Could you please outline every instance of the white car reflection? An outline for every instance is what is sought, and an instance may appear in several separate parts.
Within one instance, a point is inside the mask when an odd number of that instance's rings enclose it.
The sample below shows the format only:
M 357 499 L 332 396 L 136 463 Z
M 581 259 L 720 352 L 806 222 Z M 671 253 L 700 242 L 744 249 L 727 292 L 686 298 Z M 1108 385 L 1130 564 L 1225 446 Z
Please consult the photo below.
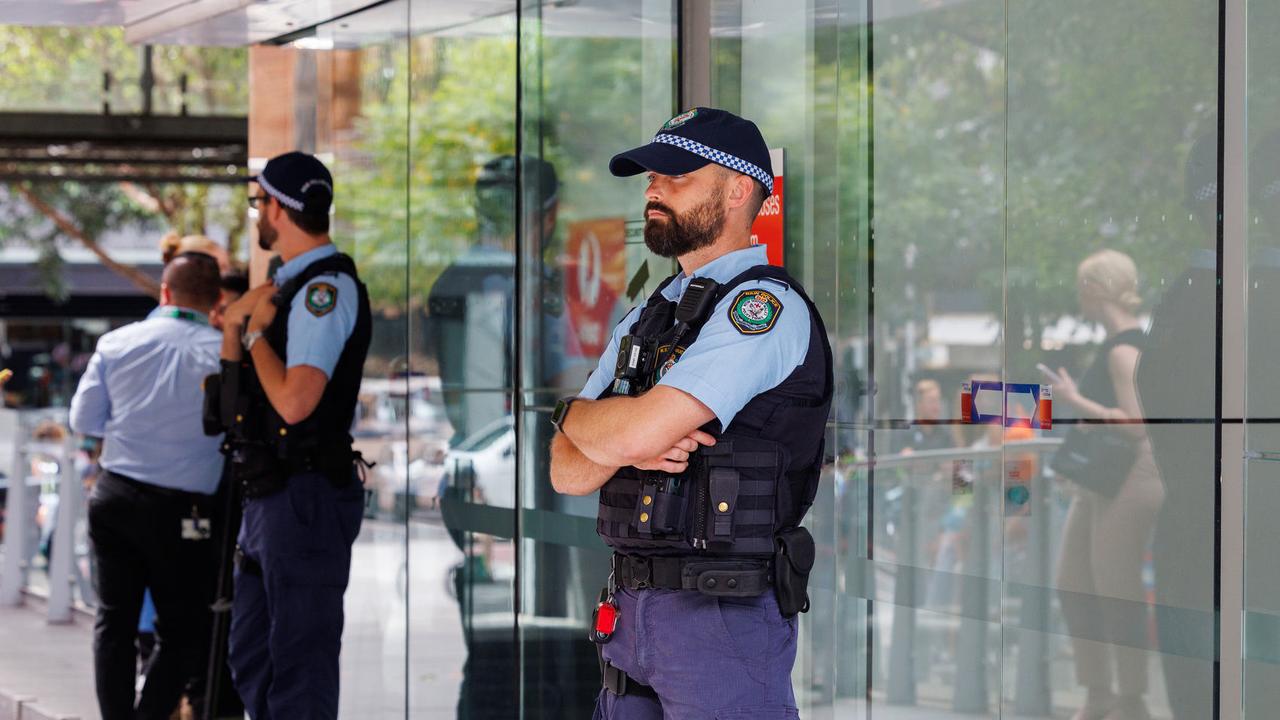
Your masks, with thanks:
M 445 457 L 442 487 L 455 487 L 469 492 L 472 501 L 493 506 L 514 508 L 515 446 L 514 417 L 509 414 L 479 429 L 449 452 Z
M 352 432 L 355 447 L 367 460 L 377 463 L 367 477 L 368 489 L 375 494 L 375 506 L 369 509 L 376 514 L 401 516 L 405 513 L 434 507 L 437 501 L 436 491 L 452 428 L 441 405 L 440 379 L 435 376 L 414 375 L 407 378 L 364 378 L 360 389 L 357 416 Z

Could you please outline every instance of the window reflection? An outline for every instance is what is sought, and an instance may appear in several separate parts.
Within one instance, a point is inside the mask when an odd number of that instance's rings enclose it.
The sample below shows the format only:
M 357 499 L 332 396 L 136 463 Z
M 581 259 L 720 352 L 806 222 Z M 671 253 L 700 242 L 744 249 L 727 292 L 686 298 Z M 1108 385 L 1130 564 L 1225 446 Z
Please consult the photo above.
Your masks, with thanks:
M 810 612 L 803 617 L 795 684 L 804 717 L 855 717 L 902 705 L 937 717 L 962 714 L 1208 718 L 1213 676 L 1214 375 L 1216 358 L 1217 11 L 1186 0 L 1161 8 L 1162 24 L 1135 40 L 1126 28 L 1149 23 L 1142 6 L 885 2 L 838 0 L 801 3 L 711 2 L 711 103 L 755 119 L 786 156 L 785 260 L 829 321 L 839 383 L 822 485 L 809 522 L 819 548 Z M 581 388 L 611 327 L 668 272 L 639 242 L 640 193 L 604 172 L 611 153 L 640 141 L 675 110 L 675 3 L 670 1 L 501 4 L 477 17 L 428 0 L 385 4 L 317 32 L 333 37 L 333 51 L 298 51 L 297 142 L 331 155 L 349 193 L 335 219 L 378 297 L 379 327 L 366 375 L 356 436 L 378 463 L 349 608 L 344 683 L 362 705 L 423 717 L 585 716 L 598 686 L 594 650 L 582 635 L 608 561 L 595 534 L 592 499 L 557 497 L 546 484 L 547 413 L 557 397 Z M 1056 419 L 1052 431 L 961 422 L 960 385 L 974 380 L 1052 385 Z M 1266 362 L 1270 227 L 1269 122 L 1255 122 L 1250 337 L 1253 385 Z M 1127 469 L 1109 477 L 1059 462 L 1074 436 L 1124 451 Z M 1264 557 L 1250 553 L 1257 648 L 1272 639 Z M 1014 399 L 983 410 L 1030 418 L 1034 403 Z M 1252 510 L 1251 547 L 1268 546 L 1265 511 Z M 1250 482 L 1251 507 L 1267 508 L 1266 482 Z M 1265 418 L 1266 392 L 1254 391 L 1249 412 Z M 1268 436 L 1260 423 L 1250 431 L 1260 452 Z

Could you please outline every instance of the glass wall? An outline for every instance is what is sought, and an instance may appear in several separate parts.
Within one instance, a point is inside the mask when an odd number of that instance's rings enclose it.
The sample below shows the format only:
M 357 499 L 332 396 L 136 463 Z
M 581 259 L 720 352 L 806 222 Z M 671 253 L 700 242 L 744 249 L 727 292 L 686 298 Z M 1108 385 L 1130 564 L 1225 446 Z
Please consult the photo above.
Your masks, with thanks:
M 1247 182 L 1246 246 L 1244 256 L 1247 264 L 1246 301 L 1245 447 L 1244 576 L 1244 717 L 1253 720 L 1270 716 L 1280 699 L 1280 560 L 1274 551 L 1278 539 L 1275 513 L 1280 507 L 1280 388 L 1272 376 L 1276 355 L 1277 291 L 1280 287 L 1280 185 L 1276 174 L 1280 157 L 1280 85 L 1267 65 L 1280 59 L 1280 46 L 1271 34 L 1280 27 L 1280 9 L 1265 2 L 1247 2 L 1248 43 L 1245 126 Z
M 820 549 L 793 679 L 802 718 L 954 716 L 1211 719 L 1218 694 L 1217 462 L 1220 455 L 1218 5 L 1186 0 L 1121 3 L 714 0 L 708 37 L 678 40 L 681 5 L 671 0 L 584 0 L 574 3 L 397 0 L 323 26 L 295 44 L 293 118 L 302 118 L 297 143 L 331 160 L 339 182 L 335 240 L 359 261 L 378 315 L 357 432 L 377 466 L 348 596 L 342 710 L 347 717 L 587 718 L 599 685 L 595 649 L 583 636 L 609 559 L 594 531 L 595 499 L 556 496 L 547 480 L 548 414 L 556 398 L 581 388 L 615 322 L 675 268 L 647 253 L 641 240 L 643 180 L 610 177 L 609 156 L 644 141 L 673 113 L 692 62 L 709 71 L 708 102 L 756 120 L 773 150 L 784 187 L 781 261 L 817 302 L 835 350 L 837 397 L 828 429 L 828 460 L 809 524 Z M 1267 371 L 1267 242 L 1269 78 L 1251 79 L 1250 346 L 1251 380 Z M 1269 709 L 1278 633 L 1267 550 L 1248 556 L 1247 702 Z M 1250 392 L 1249 547 L 1270 548 L 1271 464 L 1265 392 Z M 1256 44 L 1249 61 L 1265 66 L 1268 44 Z M 1250 24 L 1264 27 L 1269 10 L 1253 8 Z
M 600 682 L 596 647 L 584 638 L 599 592 L 608 576 L 608 554 L 595 532 L 596 498 L 557 496 L 549 484 L 550 413 L 557 399 L 582 388 L 617 321 L 672 271 L 670 262 L 648 255 L 640 235 L 644 187 L 640 179 L 613 179 L 607 168 L 610 156 L 644 138 L 673 114 L 675 83 L 675 3 L 669 0 L 622 3 L 594 0 L 565 6 L 523 2 L 520 31 L 520 148 L 534 170 L 527 171 L 520 198 L 522 208 L 520 376 L 519 632 L 522 666 L 521 714 L 528 718 L 590 717 Z

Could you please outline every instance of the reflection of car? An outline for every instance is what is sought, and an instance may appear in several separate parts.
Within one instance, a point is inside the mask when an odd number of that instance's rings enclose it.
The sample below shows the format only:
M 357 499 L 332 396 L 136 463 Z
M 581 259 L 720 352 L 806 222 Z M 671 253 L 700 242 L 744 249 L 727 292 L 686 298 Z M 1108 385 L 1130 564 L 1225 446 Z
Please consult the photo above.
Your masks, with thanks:
M 514 507 L 515 465 L 515 437 L 513 416 L 507 415 L 480 429 L 451 450 L 445 458 L 442 485 L 471 491 L 474 502 L 501 507 Z
M 430 506 L 434 501 L 435 485 L 452 430 L 440 402 L 440 378 L 433 376 L 413 375 L 407 378 L 365 378 L 361 384 L 355 421 L 352 431 L 354 446 L 369 461 L 377 463 L 367 477 L 368 489 L 376 493 L 376 511 L 399 514 L 407 509 L 400 502 L 413 506 Z

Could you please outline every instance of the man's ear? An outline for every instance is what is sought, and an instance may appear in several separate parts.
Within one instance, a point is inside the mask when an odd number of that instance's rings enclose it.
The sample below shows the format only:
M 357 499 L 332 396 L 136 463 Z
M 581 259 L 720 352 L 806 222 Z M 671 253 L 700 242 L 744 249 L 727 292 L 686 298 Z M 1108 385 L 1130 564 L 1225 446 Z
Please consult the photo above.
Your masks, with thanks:
M 735 174 L 730 180 L 730 187 L 726 197 L 729 207 L 733 209 L 739 208 L 750 202 L 754 194 L 754 180 L 745 174 Z
M 171 290 L 167 283 L 161 283 L 160 290 L 160 305 L 166 305 L 171 304 L 172 295 Z

